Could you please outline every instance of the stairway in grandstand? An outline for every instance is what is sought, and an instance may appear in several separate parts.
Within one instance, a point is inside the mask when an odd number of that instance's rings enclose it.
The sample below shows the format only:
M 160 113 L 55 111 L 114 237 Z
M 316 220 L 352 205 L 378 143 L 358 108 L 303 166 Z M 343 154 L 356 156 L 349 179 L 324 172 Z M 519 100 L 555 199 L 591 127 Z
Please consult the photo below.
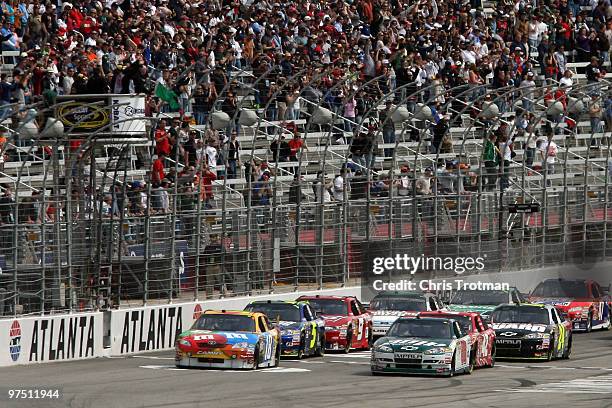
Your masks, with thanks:
M 576 196 L 581 196 L 581 185 L 596 186 L 604 184 L 607 171 L 606 149 L 590 149 L 591 130 L 588 114 L 584 114 L 571 132 L 562 125 L 554 140 L 559 146 L 558 162 L 562 163 L 567 158 L 568 171 L 566 180 L 560 172 L 549 178 L 553 185 L 546 190 L 549 197 L 559 197 L 563 191 L 576 191 Z M 330 129 L 312 125 L 306 132 L 309 107 L 307 101 L 303 101 L 301 119 L 293 121 L 309 147 L 308 151 L 304 153 L 301 172 L 309 186 L 303 189 L 308 201 L 314 200 L 310 184 L 321 170 L 333 177 L 347 160 L 349 144 L 328 143 L 331 134 L 343 136 L 348 142 L 352 134 L 343 130 L 345 118 L 338 116 Z M 19 190 L 20 197 L 28 196 L 32 191 L 46 187 L 52 174 L 50 158 L 39 149 L 32 153 L 29 148 L 11 145 L 19 161 L 7 162 L 0 174 L 0 183 L 10 185 Z M 458 114 L 464 107 L 460 101 L 452 105 L 454 120 L 450 131 L 453 146 L 451 152 L 439 155 L 440 159 L 456 159 L 469 164 L 471 171 L 478 171 L 482 149 L 482 130 L 466 112 Z M 404 124 L 405 129 L 396 128 L 396 137 L 400 139 L 395 162 L 381 154 L 377 155 L 375 167 L 378 173 L 386 174 L 394 166 L 395 175 L 399 173 L 399 167 L 405 163 L 420 170 L 430 166 L 435 167 L 437 156 L 429 152 L 429 141 L 411 142 L 408 137 L 410 128 L 421 129 L 425 126 L 419 121 L 413 120 Z M 276 134 L 283 131 L 283 122 L 262 120 L 259 129 L 243 127 L 238 138 L 241 145 L 243 163 L 252 155 L 257 160 L 271 160 L 272 154 L 269 147 Z M 224 185 L 223 180 L 215 183 L 215 206 L 208 214 L 210 233 L 219 232 L 223 229 L 222 198 L 226 198 L 225 209 L 245 207 L 247 183 L 242 171 L 240 177 Z M 276 187 L 276 199 L 278 204 L 287 203 L 289 186 L 294 178 L 290 170 L 294 163 L 270 164 L 276 171 L 276 176 L 269 181 Z M 96 153 L 96 166 L 95 173 L 98 185 L 110 186 L 115 172 L 104 172 L 105 167 L 114 169 L 113 157 L 109 149 L 100 147 Z M 511 166 L 511 179 L 513 192 L 508 194 L 507 200 L 514 201 L 522 194 L 522 180 L 518 175 L 523 166 L 524 152 L 520 145 L 524 140 L 517 138 L 516 156 Z M 251 87 L 255 79 L 251 71 L 245 70 L 233 75 L 239 87 L 238 94 L 244 108 L 255 108 Z M 525 178 L 525 189 L 529 198 L 536 200 L 545 188 L 542 172 L 533 172 Z M 144 180 L 147 171 L 136 166 L 138 159 L 134 146 L 128 159 L 127 181 Z M 567 66 L 578 74 L 574 77 L 580 85 L 585 83 L 584 71 L 585 63 L 571 63 Z M 451 216 L 471 211 L 468 206 L 449 204 L 444 209 Z M 493 2 L 484 2 L 484 13 L 492 13 Z M 378 148 L 380 152 L 396 145 L 384 144 L 379 140 Z M 64 174 L 64 157 L 60 148 L 60 174 Z M 546 107 L 542 105 L 535 105 L 535 114 L 543 112 Z M 10 66 L 6 63 L 2 67 L 3 72 L 10 71 Z M 596 132 L 594 139 L 601 139 L 605 134 Z M 588 199 L 598 199 L 587 192 Z M 607 74 L 607 79 L 612 79 L 612 72 Z M 233 222 L 226 216 L 226 223 Z M 198 130 L 203 130 L 201 126 L 194 126 Z M 511 115 L 505 114 L 504 120 Z M 144 142 L 144 147 L 151 144 Z M 260 116 L 264 113 L 258 109 Z

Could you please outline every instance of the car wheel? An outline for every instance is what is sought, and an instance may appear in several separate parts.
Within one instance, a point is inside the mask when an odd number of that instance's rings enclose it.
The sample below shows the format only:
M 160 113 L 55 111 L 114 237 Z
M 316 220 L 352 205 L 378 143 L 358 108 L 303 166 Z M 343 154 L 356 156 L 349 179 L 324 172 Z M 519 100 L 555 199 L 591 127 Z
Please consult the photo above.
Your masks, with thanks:
M 316 356 L 321 357 L 323 357 L 325 354 L 325 334 L 323 333 L 322 332 L 319 336 L 318 345 L 316 353 Z
M 554 356 L 554 351 L 556 347 L 554 335 L 550 340 L 550 344 L 547 356 L 546 361 L 550 361 L 553 360 Z
M 471 375 L 473 372 L 475 368 L 476 362 L 476 350 L 472 350 L 472 352 L 470 356 L 470 360 L 468 368 L 466 372 L 467 375 Z
M 572 336 L 569 336 L 567 347 L 563 354 L 562 359 L 570 359 L 572 350 Z
M 449 378 L 454 376 L 455 372 L 455 368 L 456 352 L 453 355 L 452 359 L 450 372 L 445 376 L 449 377 Z
M 253 367 L 250 369 L 255 370 L 259 369 L 260 360 L 259 362 L 260 353 L 259 351 L 260 349 L 258 344 L 255 348 L 254 353 L 254 360 Z
M 610 315 L 608 315 L 606 320 L 605 320 L 603 325 L 602 328 L 603 331 L 607 331 L 611 329 L 612 324 L 611 320 Z
M 365 350 L 369 350 L 372 348 L 373 340 L 373 335 L 372 328 L 370 325 L 368 328 L 367 346 L 363 349 Z
M 592 331 L 592 325 L 593 321 L 592 314 L 589 314 L 587 325 L 586 332 L 589 333 Z
M 300 360 L 303 358 L 304 358 L 304 353 L 305 345 L 304 334 L 302 333 L 300 341 L 299 349 L 298 350 L 297 359 Z
M 280 363 L 281 355 L 281 342 L 279 339 L 279 341 L 276 348 L 275 359 L 274 365 L 271 367 L 279 367 Z
M 352 329 L 350 326 L 347 330 L 346 346 L 344 350 L 344 353 L 348 354 L 350 351 L 352 344 Z

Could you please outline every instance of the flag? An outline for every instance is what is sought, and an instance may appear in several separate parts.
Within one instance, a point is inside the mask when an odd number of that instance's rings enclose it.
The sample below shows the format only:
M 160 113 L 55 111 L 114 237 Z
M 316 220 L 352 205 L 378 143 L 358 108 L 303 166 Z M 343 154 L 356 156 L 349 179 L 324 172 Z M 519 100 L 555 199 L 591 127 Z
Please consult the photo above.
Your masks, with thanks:
M 155 96 L 160 98 L 162 101 L 167 102 L 172 110 L 176 110 L 180 108 L 178 101 L 178 97 L 175 92 L 167 88 L 162 84 L 158 83 L 155 89 Z

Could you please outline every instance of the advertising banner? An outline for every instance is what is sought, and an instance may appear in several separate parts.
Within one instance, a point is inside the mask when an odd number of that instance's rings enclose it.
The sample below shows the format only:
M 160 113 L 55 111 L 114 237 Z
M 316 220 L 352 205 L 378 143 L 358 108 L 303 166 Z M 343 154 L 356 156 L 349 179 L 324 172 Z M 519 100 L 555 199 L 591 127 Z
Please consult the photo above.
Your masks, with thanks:
M 21 318 L 0 320 L 0 366 L 6 366 L 47 362 L 77 360 L 104 356 L 103 339 L 103 312 L 91 313 Z
M 203 310 L 201 304 L 197 302 L 191 302 L 170 305 L 152 306 L 110 311 L 111 315 L 110 323 L 111 343 L 110 355 L 114 356 L 152 351 L 173 349 L 176 335 L 190 328 Z
M 115 96 L 111 98 L 112 126 L 113 133 L 131 134 L 142 133 L 146 132 L 146 120 L 138 120 L 139 117 L 145 118 L 145 96 Z

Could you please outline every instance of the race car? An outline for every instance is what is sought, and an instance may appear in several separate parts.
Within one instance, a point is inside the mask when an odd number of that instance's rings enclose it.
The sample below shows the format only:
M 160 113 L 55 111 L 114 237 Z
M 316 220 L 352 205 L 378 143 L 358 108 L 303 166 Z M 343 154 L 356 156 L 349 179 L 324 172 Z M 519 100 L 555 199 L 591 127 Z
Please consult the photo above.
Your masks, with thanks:
M 548 279 L 538 284 L 529 297 L 530 302 L 553 305 L 567 315 L 572 322 L 573 331 L 582 331 L 589 332 L 594 329 L 601 329 L 608 330 L 611 326 L 611 312 L 612 305 L 610 297 L 604 294 L 603 290 L 597 282 L 590 280 L 580 280 Z
M 496 307 L 501 304 L 512 303 L 527 303 L 527 301 L 521 293 L 514 286 L 508 290 L 461 290 L 454 293 L 446 309 L 453 311 L 468 312 L 476 312 L 481 314 L 482 318 L 486 321 L 488 320 L 491 312 Z
M 323 356 L 325 352 L 325 323 L 323 319 L 318 317 L 308 302 L 298 301 L 259 301 L 253 302 L 246 306 L 245 311 L 263 313 L 272 321 L 277 323 L 281 332 L 281 354 L 284 356 L 294 356 L 300 359 L 306 356 Z
M 209 310 L 202 313 L 193 325 L 190 330 L 180 333 L 175 343 L 175 363 L 178 368 L 215 368 L 238 369 L 253 369 L 278 366 L 280 359 L 280 332 L 272 325 L 264 314 L 240 311 L 215 311 Z
M 460 325 L 462 332 L 470 335 L 471 339 L 471 352 L 475 357 L 475 367 L 494 367 L 496 359 L 495 336 L 495 331 L 485 323 L 479 313 L 469 312 L 435 311 L 431 312 L 421 312 L 418 317 L 425 317 L 447 319 L 453 319 Z
M 470 335 L 462 332 L 459 323 L 453 319 L 434 318 L 433 317 L 401 317 L 394 322 L 386 336 L 377 340 L 373 345 L 371 357 L 371 374 L 388 373 L 426 374 L 432 375 L 451 376 L 457 373 L 464 373 L 471 374 L 475 366 L 475 357 L 471 352 L 472 347 Z
M 369 305 L 369 311 L 372 316 L 373 326 L 373 338 L 375 340 L 385 335 L 395 320 L 402 316 L 415 316 L 417 313 L 425 311 L 433 311 L 442 309 L 442 303 L 433 293 L 411 292 L 393 292 L 381 292 L 374 297 Z
M 317 296 L 302 296 L 297 299 L 299 301 L 307 301 L 321 318 L 325 320 L 325 347 L 329 350 L 342 350 L 347 353 L 352 349 L 369 349 L 372 339 L 372 321 L 371 316 L 357 299 L 351 296 L 340 297 L 336 296 Z
M 570 357 L 572 349 L 572 327 L 571 322 L 562 319 L 557 309 L 551 305 L 533 304 L 505 304 L 497 307 L 491 314 L 491 327 L 496 331 L 496 350 L 498 359 L 523 359 L 550 360 L 559 358 L 566 359 Z

